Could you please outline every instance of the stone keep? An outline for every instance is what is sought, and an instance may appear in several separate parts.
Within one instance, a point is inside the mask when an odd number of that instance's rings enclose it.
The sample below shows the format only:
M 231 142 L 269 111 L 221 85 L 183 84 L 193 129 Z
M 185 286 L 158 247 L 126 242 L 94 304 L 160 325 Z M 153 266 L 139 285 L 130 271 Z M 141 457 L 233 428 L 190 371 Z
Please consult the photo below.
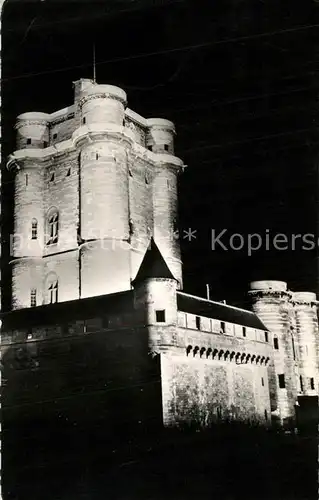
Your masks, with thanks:
M 123 90 L 114 86 L 97 84 L 90 80 L 83 79 L 74 83 L 74 105 L 51 114 L 35 112 L 24 113 L 16 119 L 17 149 L 9 158 L 7 166 L 15 175 L 14 210 L 14 233 L 11 238 L 12 309 L 29 307 L 33 296 L 33 306 L 52 302 L 52 283 L 57 288 L 58 302 L 117 292 L 131 288 L 131 280 L 135 277 L 151 237 L 155 240 L 180 288 L 182 284 L 182 268 L 179 244 L 176 240 L 177 218 L 177 179 L 184 163 L 174 155 L 174 142 L 175 128 L 172 122 L 160 118 L 146 119 L 127 108 L 127 96 Z

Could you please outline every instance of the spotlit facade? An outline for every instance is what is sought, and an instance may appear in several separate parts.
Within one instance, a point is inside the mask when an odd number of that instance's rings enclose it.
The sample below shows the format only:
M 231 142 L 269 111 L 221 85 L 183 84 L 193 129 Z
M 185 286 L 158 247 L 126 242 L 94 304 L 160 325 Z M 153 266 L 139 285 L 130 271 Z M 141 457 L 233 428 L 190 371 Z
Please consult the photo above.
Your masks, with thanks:
M 31 415 L 36 415 L 39 399 L 55 402 L 55 408 L 75 419 L 86 418 L 88 405 L 98 413 L 106 409 L 110 427 L 120 422 L 118 405 L 107 395 L 121 390 L 121 404 L 130 409 L 132 422 L 143 426 L 154 420 L 161 425 L 178 425 L 190 422 L 206 427 L 217 421 L 226 420 L 295 426 L 298 396 L 318 396 L 318 325 L 316 296 L 311 293 L 291 293 L 284 282 L 264 281 L 251 283 L 252 312 L 194 296 L 183 291 L 182 266 L 179 243 L 176 234 L 178 223 L 177 181 L 185 165 L 174 153 L 175 124 L 163 118 L 144 118 L 128 108 L 126 93 L 120 88 L 83 79 L 74 83 L 74 104 L 51 114 L 32 112 L 21 114 L 16 121 L 17 149 L 9 158 L 7 166 L 14 174 L 14 232 L 11 238 L 12 310 L 3 314 L 2 355 L 6 382 L 3 403 L 12 407 L 23 400 Z M 86 388 L 93 384 L 98 391 L 77 394 L 77 384 Z M 77 405 L 67 405 L 68 397 L 76 392 Z M 101 394 L 99 403 L 92 392 Z M 45 411 L 52 411 L 49 402 Z

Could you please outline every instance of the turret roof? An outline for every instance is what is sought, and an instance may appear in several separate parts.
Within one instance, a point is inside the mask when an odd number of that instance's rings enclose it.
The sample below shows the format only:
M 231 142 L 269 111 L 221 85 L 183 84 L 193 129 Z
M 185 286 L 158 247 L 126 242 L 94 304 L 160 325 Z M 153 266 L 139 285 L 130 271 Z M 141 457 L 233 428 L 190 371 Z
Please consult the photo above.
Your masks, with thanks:
M 137 274 L 135 278 L 132 282 L 133 285 L 144 280 L 154 278 L 175 279 L 168 267 L 162 255 L 155 242 L 152 237 L 149 245 Z

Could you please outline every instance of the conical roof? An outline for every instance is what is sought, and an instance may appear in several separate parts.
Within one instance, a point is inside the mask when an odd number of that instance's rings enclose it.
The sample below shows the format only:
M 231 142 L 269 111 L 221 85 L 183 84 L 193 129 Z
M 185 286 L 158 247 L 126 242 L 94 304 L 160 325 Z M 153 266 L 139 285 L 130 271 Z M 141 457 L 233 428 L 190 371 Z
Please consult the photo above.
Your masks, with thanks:
M 149 246 L 144 256 L 143 260 L 136 276 L 132 283 L 134 285 L 139 282 L 152 278 L 158 278 L 175 279 L 168 267 L 162 255 L 155 242 L 152 237 Z

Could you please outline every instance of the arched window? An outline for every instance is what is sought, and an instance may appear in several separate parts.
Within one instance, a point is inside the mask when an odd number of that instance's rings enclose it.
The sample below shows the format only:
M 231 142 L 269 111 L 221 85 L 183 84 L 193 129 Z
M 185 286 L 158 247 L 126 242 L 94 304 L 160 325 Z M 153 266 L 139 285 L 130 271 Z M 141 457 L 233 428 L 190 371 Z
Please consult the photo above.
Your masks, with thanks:
M 54 273 L 50 273 L 46 280 L 46 303 L 48 304 L 52 304 L 58 302 L 58 279 L 56 274 Z
M 57 281 L 53 283 L 49 286 L 49 299 L 50 303 L 56 303 L 58 300 L 58 283 Z
M 37 219 L 33 218 L 31 224 L 31 238 L 32 240 L 36 240 L 37 238 L 38 228 L 38 224 Z
M 47 217 L 47 245 L 57 243 L 58 239 L 59 214 L 58 213 L 57 209 L 53 208 L 55 209 L 50 209 L 50 210 Z

